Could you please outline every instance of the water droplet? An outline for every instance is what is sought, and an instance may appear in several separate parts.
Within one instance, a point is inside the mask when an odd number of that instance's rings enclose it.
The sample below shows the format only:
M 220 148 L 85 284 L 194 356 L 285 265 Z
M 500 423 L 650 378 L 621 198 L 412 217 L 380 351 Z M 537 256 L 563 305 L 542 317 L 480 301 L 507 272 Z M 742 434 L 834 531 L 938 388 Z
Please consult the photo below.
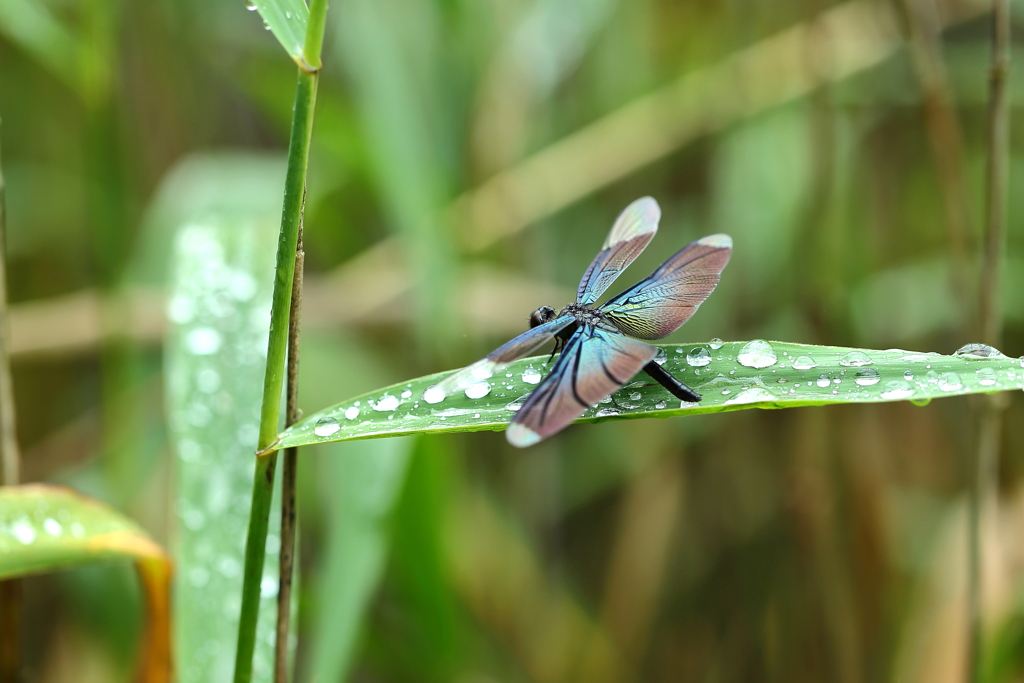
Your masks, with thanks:
M 800 370 L 812 369 L 817 366 L 813 359 L 806 355 L 802 355 L 795 359 L 793 363 L 793 369 Z
M 872 368 L 861 368 L 856 372 L 855 379 L 855 383 L 860 386 L 870 386 L 880 382 L 880 376 L 878 372 Z
M 777 362 L 777 357 L 775 351 L 767 341 L 759 340 L 754 340 L 744 345 L 738 354 L 737 360 L 741 365 L 758 369 L 762 368 L 769 367 Z
M 667 354 L 663 347 L 657 347 L 657 354 L 653 361 L 659 365 L 663 365 L 667 359 Z
M 906 399 L 913 395 L 914 391 L 913 387 L 908 382 L 898 379 L 886 382 L 885 389 L 880 395 L 883 399 L 893 400 Z
M 218 331 L 210 328 L 198 328 L 190 332 L 186 335 L 185 344 L 189 351 L 197 355 L 210 355 L 217 352 L 221 345 L 221 336 Z
M 63 532 L 63 527 L 56 519 L 48 518 L 44 521 L 43 526 L 44 530 L 50 535 L 54 537 L 59 537 Z
M 481 380 L 489 379 L 493 374 L 493 366 L 488 360 L 474 365 L 471 370 L 471 375 L 475 378 Z
M 962 382 L 958 374 L 954 372 L 947 372 L 940 375 L 938 386 L 944 391 L 954 391 L 960 389 L 962 386 Z
M 822 388 L 830 386 L 830 380 L 827 375 L 823 374 L 819 376 L 816 382 L 817 386 Z
M 995 370 L 986 367 L 978 369 L 975 374 L 979 385 L 986 386 L 990 386 L 995 384 L 997 380 L 997 376 Z
M 619 415 L 619 411 L 613 408 L 602 408 L 595 413 L 595 417 L 606 417 Z
M 629 396 L 630 399 L 635 401 L 639 401 L 642 397 L 641 393 L 639 392 L 632 392 Z
M 914 374 L 912 370 L 906 370 L 903 374 L 903 378 L 908 381 L 912 381 L 914 378 Z
M 929 370 L 925 375 L 925 381 L 931 384 L 936 384 L 939 382 L 940 378 L 939 374 L 933 370 Z
M 725 344 L 722 340 L 718 338 L 714 338 L 709 342 L 709 347 L 713 350 L 717 350 L 721 348 Z
M 36 538 L 36 532 L 28 519 L 20 518 L 13 523 L 10 527 L 11 534 L 22 544 L 27 545 L 33 543 Z
M 973 358 L 1005 358 L 1005 355 L 993 347 L 982 343 L 971 343 L 965 345 L 956 351 L 953 355 Z
M 359 407 L 351 406 L 344 411 L 344 417 L 349 420 L 354 420 L 359 416 L 360 412 Z
M 386 412 L 395 410 L 399 404 L 398 398 L 389 394 L 385 394 L 374 404 L 372 406 L 374 411 Z
M 264 28 L 266 31 L 270 31 L 272 29 L 271 28 L 268 22 L 264 20 L 263 24 Z
M 764 389 L 759 387 L 754 387 L 745 389 L 729 400 L 725 401 L 725 405 L 731 405 L 753 403 L 758 402 L 771 401 L 775 398 L 771 393 Z
M 708 365 L 712 360 L 711 355 L 708 350 L 702 347 L 695 347 L 687 354 L 686 359 L 689 366 L 702 367 Z
M 435 404 L 443 401 L 446 397 L 446 393 L 436 385 L 428 387 L 424 392 L 423 397 L 424 401 L 429 404 Z
M 480 382 L 467 387 L 464 392 L 467 397 L 471 399 L 478 399 L 487 395 L 491 389 L 491 385 L 487 382 Z
M 257 10 L 257 6 L 254 3 L 250 3 L 246 5 L 246 9 L 249 11 L 253 11 Z
M 680 403 L 680 408 L 690 408 L 699 406 L 699 402 L 692 402 L 681 400 Z
M 868 365 L 874 361 L 866 354 L 860 351 L 851 351 L 842 357 L 839 362 L 841 366 L 852 367 L 858 367 Z
M 541 373 L 531 365 L 524 370 L 521 376 L 523 382 L 530 384 L 537 384 L 541 379 Z
M 412 394 L 411 390 L 407 389 L 401 393 L 401 398 L 403 399 L 407 399 L 411 398 Z
M 660 409 L 665 409 L 667 405 L 665 401 L 659 401 L 659 402 L 655 404 L 655 409 L 662 410 Z
M 285 13 L 286 19 L 289 19 L 289 21 L 292 17 L 292 15 L 290 11 L 286 11 Z
M 524 395 L 505 405 L 505 409 L 511 411 L 516 412 L 521 409 L 522 406 L 528 398 L 529 394 L 524 394 Z
M 327 437 L 332 435 L 339 431 L 340 427 L 337 420 L 332 417 L 323 417 L 317 421 L 314 427 L 314 435 L 322 437 Z

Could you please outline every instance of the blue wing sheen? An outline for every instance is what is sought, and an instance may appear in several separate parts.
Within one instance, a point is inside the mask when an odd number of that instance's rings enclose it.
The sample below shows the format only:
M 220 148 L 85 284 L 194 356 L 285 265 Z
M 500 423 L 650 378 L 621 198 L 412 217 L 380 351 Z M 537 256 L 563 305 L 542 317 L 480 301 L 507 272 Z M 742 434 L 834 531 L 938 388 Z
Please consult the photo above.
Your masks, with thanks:
M 529 446 L 563 429 L 590 407 L 595 405 L 630 381 L 645 365 L 656 357 L 658 351 L 656 347 L 624 336 L 618 333 L 586 325 L 580 327 L 566 343 L 551 371 L 531 394 L 506 429 L 506 436 L 510 444 L 517 447 Z
M 617 218 L 610 231 L 602 248 L 590 265 L 582 278 L 578 288 L 577 301 L 584 304 L 593 304 L 614 281 L 635 259 L 644 249 L 656 233 L 661 214 L 659 205 L 652 197 L 643 197 L 628 205 Z

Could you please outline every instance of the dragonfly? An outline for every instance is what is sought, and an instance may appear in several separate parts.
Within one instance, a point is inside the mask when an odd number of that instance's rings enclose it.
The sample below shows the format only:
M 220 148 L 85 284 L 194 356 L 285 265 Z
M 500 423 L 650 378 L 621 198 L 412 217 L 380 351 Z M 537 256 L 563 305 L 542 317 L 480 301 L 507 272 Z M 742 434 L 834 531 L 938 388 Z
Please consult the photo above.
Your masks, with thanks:
M 656 362 L 660 349 L 641 340 L 656 340 L 667 336 L 684 324 L 713 292 L 731 255 L 732 239 L 726 234 L 714 234 L 694 241 L 671 256 L 648 277 L 598 306 L 597 300 L 648 245 L 656 233 L 662 212 L 657 202 L 649 196 L 633 201 L 616 219 L 601 249 L 582 277 L 575 300 L 560 311 L 546 305 L 531 314 L 529 330 L 496 349 L 482 359 L 450 375 L 424 392 L 424 401 L 436 404 L 447 396 L 481 382 L 554 339 L 557 356 L 549 372 L 526 399 L 506 429 L 507 442 L 516 447 L 529 447 L 567 427 L 570 423 L 633 380 L 642 370 L 680 401 L 699 402 L 702 397 Z

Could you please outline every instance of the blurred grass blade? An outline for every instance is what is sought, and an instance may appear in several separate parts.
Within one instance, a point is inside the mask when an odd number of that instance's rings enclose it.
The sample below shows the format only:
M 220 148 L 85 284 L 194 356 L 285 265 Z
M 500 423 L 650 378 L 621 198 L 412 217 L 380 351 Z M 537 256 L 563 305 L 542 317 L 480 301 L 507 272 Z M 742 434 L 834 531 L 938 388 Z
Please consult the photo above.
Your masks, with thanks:
M 321 474 L 319 492 L 328 507 L 329 527 L 324 545 L 324 567 L 317 585 L 311 589 L 322 598 L 314 616 L 311 660 L 313 680 L 346 681 L 356 653 L 355 648 L 365 613 L 385 566 L 389 536 L 386 523 L 404 480 L 412 439 L 395 439 L 386 441 L 328 446 L 318 470 Z
M 1021 389 L 1024 384 L 1023 360 L 1009 358 L 990 348 L 972 344 L 953 356 L 890 349 L 885 351 L 760 341 L 665 346 L 665 368 L 704 396 L 699 404 L 681 403 L 642 374 L 613 397 L 618 406 L 611 401 L 588 410 L 578 422 L 592 422 L 610 418 L 666 417 L 721 412 L 751 408 L 779 408 L 846 403 L 870 403 L 901 400 L 924 402 L 940 397 Z M 502 430 L 545 372 L 547 356 L 520 360 L 494 378 L 466 389 L 475 399 L 461 392 L 432 405 L 423 400 L 423 392 L 449 372 L 427 376 L 365 394 L 307 417 L 286 430 L 275 447 L 280 448 L 326 442 L 425 433 Z
M 303 50 L 309 16 L 309 11 L 303 0 L 246 0 L 248 9 L 258 11 L 262 18 L 266 27 L 271 31 L 292 58 L 299 64 L 303 64 Z
M 192 683 L 230 680 L 233 665 L 254 449 L 257 441 L 263 375 L 265 366 L 279 204 L 259 195 L 266 187 L 283 185 L 284 164 L 281 158 L 227 155 L 194 158 L 172 174 L 157 204 L 166 207 L 173 199 L 179 224 L 173 248 L 168 310 L 171 325 L 166 352 L 167 403 L 176 459 L 176 488 L 177 540 L 174 550 L 179 569 L 175 586 L 176 669 L 181 682 Z M 256 680 L 271 681 L 277 565 L 277 547 L 268 548 L 262 582 L 260 635 L 256 655 Z
M 58 21 L 43 3 L 33 0 L 0 0 L 0 32 L 28 53 L 54 75 L 78 92 L 82 89 L 79 60 L 80 46 L 71 31 Z
M 62 487 L 43 485 L 24 485 L 16 487 L 0 487 L 0 579 L 51 572 L 94 563 L 125 559 L 134 560 L 137 566 L 147 604 L 147 625 L 138 679 L 150 683 L 167 683 L 171 680 L 169 603 L 171 566 L 168 556 L 137 524 L 106 505 Z

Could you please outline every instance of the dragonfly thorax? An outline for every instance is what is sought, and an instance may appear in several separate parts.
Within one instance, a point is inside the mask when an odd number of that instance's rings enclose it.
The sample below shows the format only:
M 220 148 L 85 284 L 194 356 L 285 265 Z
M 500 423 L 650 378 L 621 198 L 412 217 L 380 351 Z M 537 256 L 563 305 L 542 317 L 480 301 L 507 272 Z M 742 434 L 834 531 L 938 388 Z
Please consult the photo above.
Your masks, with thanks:
M 568 315 L 574 317 L 577 323 L 581 325 L 600 326 L 605 322 L 605 316 L 598 308 L 592 307 L 581 303 L 575 302 L 568 305 L 559 313 L 559 317 Z

